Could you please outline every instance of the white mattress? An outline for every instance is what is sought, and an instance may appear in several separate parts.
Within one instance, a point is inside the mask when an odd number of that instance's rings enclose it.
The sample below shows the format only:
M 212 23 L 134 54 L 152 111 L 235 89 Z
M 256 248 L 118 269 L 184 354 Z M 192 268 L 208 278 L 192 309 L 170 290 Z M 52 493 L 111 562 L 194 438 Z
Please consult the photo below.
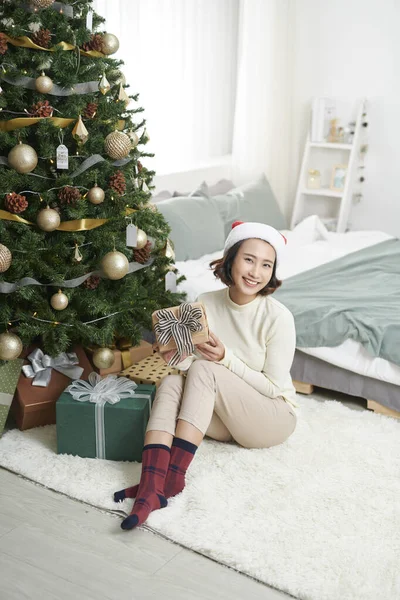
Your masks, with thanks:
M 364 231 L 348 232 L 343 234 L 328 232 L 318 217 L 314 215 L 305 219 L 292 231 L 282 231 L 288 241 L 287 248 L 277 274 L 280 279 L 284 280 L 289 277 L 358 250 L 381 242 L 393 237 L 380 231 Z M 339 346 L 330 348 L 326 347 L 312 348 L 299 348 L 301 351 L 335 365 L 362 375 L 391 383 L 400 386 L 400 367 L 386 360 L 371 356 L 359 343 L 352 340 L 348 340 Z M 225 286 L 215 278 L 209 266 L 210 261 L 222 256 L 222 250 L 212 254 L 203 256 L 199 259 L 175 263 L 179 271 L 188 279 L 180 285 L 179 289 L 186 292 L 189 301 L 193 301 L 203 292 L 220 289 Z

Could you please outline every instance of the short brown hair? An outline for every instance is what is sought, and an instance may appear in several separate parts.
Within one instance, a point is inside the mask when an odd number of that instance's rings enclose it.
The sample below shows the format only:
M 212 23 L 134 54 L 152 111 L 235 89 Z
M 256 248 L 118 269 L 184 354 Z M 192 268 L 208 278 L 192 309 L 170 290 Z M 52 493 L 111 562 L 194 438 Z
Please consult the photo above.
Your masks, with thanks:
M 226 254 L 220 259 L 213 260 L 209 265 L 214 272 L 214 276 L 222 281 L 228 287 L 234 284 L 231 273 L 233 263 L 240 247 L 244 240 L 240 240 L 228 250 Z M 282 285 L 282 281 L 276 277 L 276 260 L 273 266 L 273 270 L 271 278 L 267 285 L 257 293 L 263 296 L 269 295 L 271 294 Z

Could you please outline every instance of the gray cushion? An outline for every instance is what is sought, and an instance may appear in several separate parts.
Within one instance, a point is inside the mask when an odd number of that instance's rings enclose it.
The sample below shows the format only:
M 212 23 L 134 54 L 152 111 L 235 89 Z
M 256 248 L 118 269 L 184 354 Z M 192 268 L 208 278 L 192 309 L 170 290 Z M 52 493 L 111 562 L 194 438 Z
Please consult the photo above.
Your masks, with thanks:
M 194 196 L 190 197 L 177 197 L 165 200 L 157 205 L 158 210 L 164 217 L 171 227 L 170 237 L 174 244 L 177 261 L 195 259 L 223 248 L 225 239 L 224 224 L 218 211 L 216 203 L 212 198 L 204 196 Z
M 173 197 L 187 197 L 198 196 L 203 195 L 214 196 L 227 193 L 235 187 L 232 181 L 225 179 L 220 179 L 216 184 L 209 186 L 204 180 L 202 183 L 197 189 L 190 193 L 183 193 L 176 191 L 173 192 Z
M 217 205 L 221 217 L 224 224 L 225 238 L 231 230 L 231 226 L 234 221 L 262 222 L 272 226 L 278 229 L 287 229 L 287 222 L 279 206 L 268 181 L 264 174 L 259 180 L 236 188 L 223 195 L 217 195 L 213 197 Z

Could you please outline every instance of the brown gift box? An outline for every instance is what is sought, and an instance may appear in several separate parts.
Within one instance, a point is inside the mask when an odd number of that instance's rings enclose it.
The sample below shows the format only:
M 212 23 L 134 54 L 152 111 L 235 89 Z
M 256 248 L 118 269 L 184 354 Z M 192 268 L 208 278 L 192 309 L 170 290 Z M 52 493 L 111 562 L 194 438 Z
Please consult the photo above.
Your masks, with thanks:
M 52 424 L 56 424 L 56 402 L 59 397 L 73 380 L 52 368 L 51 380 L 47 387 L 32 386 L 33 380 L 21 373 L 11 407 L 11 411 L 19 429 L 24 430 L 35 427 Z M 77 354 L 79 361 L 79 366 L 84 369 L 81 378 L 87 380 L 90 373 L 93 369 L 84 351 L 81 347 L 74 347 L 72 350 Z M 30 347 L 26 352 L 26 356 L 34 349 Z M 25 360 L 23 364 L 29 364 L 29 361 Z
M 200 302 L 194 302 L 189 304 L 195 308 L 200 308 L 202 315 L 200 319 L 200 322 L 202 326 L 202 330 L 191 333 L 191 338 L 194 345 L 200 344 L 209 341 L 209 331 L 207 319 L 205 310 L 204 305 Z M 172 337 L 166 345 L 160 344 L 156 333 L 157 342 L 158 342 L 160 352 L 164 352 L 178 348 L 177 347 L 175 341 Z M 171 312 L 176 316 L 180 315 L 179 314 L 180 306 L 173 307 L 164 309 Z M 154 326 L 159 320 L 157 315 L 158 311 L 155 311 L 152 315 L 153 330 Z
M 92 368 L 102 376 L 119 373 L 124 369 L 148 356 L 152 355 L 154 351 L 152 345 L 144 340 L 141 340 L 140 344 L 134 347 L 130 347 L 125 350 L 114 349 L 114 363 L 107 369 L 94 367 Z M 94 350 L 89 348 L 88 352 L 92 354 Z
M 172 374 L 180 374 L 180 371 L 175 368 L 168 366 L 159 353 L 154 353 L 154 354 L 129 367 L 120 373 L 121 376 L 127 377 L 139 384 L 152 384 L 157 386 L 165 376 Z

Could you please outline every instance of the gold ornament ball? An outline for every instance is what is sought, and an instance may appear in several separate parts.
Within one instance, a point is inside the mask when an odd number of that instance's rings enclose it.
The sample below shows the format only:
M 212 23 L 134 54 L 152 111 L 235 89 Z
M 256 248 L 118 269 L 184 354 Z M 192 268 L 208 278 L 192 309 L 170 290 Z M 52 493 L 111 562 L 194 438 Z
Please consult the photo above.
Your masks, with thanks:
M 42 231 L 50 232 L 55 230 L 60 224 L 61 220 L 59 215 L 57 211 L 48 207 L 43 209 L 38 213 L 37 218 L 37 224 Z
M 101 268 L 105 276 L 109 279 L 114 280 L 118 280 L 124 277 L 128 273 L 129 269 L 129 262 L 126 256 L 122 253 L 118 251 L 114 250 L 115 251 L 108 252 L 103 258 L 101 262 Z
M 129 137 L 131 141 L 131 145 L 132 149 L 136 147 L 139 142 L 139 138 L 137 134 L 134 132 L 132 131 L 128 133 L 128 137 Z
M 115 361 L 115 357 L 113 352 L 110 348 L 103 347 L 95 350 L 92 357 L 93 363 L 97 368 L 102 369 L 107 369 L 111 367 Z
M 30 0 L 30 3 L 33 8 L 40 8 L 38 9 L 46 8 L 50 7 L 54 2 L 56 0 Z
M 147 243 L 148 239 L 146 234 L 143 230 L 139 229 L 138 228 L 137 235 L 137 240 L 136 247 L 137 249 L 141 249 L 145 247 Z
M 127 157 L 132 148 L 131 139 L 124 132 L 115 131 L 107 135 L 105 139 L 104 144 L 105 152 L 112 158 L 118 160 Z
M 68 297 L 60 290 L 50 298 L 50 303 L 53 309 L 58 310 L 64 310 L 68 305 Z
M 113 34 L 107 33 L 103 35 L 102 47 L 102 51 L 104 55 L 109 55 L 113 54 L 117 52 L 119 48 L 119 41 L 117 37 Z
M 5 246 L 1 244 L 0 245 L 0 273 L 3 273 L 7 271 L 11 264 L 12 260 L 12 255 L 9 249 Z
M 8 332 L 0 334 L 0 360 L 13 360 L 19 357 L 23 349 L 23 345 L 21 339 L 17 335 Z
M 46 94 L 50 92 L 53 88 L 53 82 L 51 78 L 42 73 L 35 81 L 35 87 L 37 91 L 43 94 Z
M 30 146 L 26 144 L 20 143 L 11 150 L 8 155 L 8 160 L 9 166 L 19 173 L 24 174 L 28 173 L 34 170 L 37 165 L 38 161 L 38 157 L 36 151 Z
M 87 197 L 89 201 L 90 202 L 95 205 L 101 204 L 104 201 L 105 197 L 105 193 L 103 189 L 98 186 L 93 186 L 89 191 Z

